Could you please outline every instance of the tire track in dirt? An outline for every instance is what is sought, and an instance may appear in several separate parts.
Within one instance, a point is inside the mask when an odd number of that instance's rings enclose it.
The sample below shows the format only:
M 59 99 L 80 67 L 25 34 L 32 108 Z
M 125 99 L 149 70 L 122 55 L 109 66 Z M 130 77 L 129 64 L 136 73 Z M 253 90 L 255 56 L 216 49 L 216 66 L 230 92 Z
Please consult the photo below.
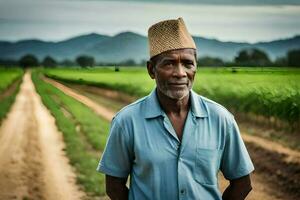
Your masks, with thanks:
M 297 199 L 297 197 L 283 193 L 283 191 L 277 188 L 276 189 L 277 184 L 272 184 L 266 178 L 267 173 L 273 173 L 268 171 L 266 174 L 260 174 L 261 170 L 259 173 L 255 172 L 251 175 L 252 181 L 253 190 L 246 199 L 251 200 L 283 200 L 287 199 L 291 200 L 293 199 Z M 250 143 L 247 148 L 251 147 L 251 150 L 258 147 L 258 148 L 269 151 L 274 151 L 281 155 L 287 155 L 283 158 L 288 162 L 293 162 L 300 163 L 299 152 L 293 150 L 283 146 L 271 141 L 255 136 L 249 135 L 242 133 L 242 137 L 246 143 Z M 44 80 L 49 83 L 58 88 L 63 92 L 68 95 L 76 99 L 87 106 L 94 110 L 97 114 L 106 119 L 110 121 L 114 115 L 115 112 L 110 110 L 107 108 L 96 103 L 89 98 L 85 96 L 80 94 L 74 90 L 54 80 L 45 77 Z M 229 183 L 220 175 L 220 186 L 222 192 Z M 260 157 L 260 155 L 255 155 L 256 158 Z M 263 162 L 263 158 L 259 160 Z M 253 148 L 252 143 L 254 146 Z M 254 152 L 257 153 L 257 151 Z
M 56 128 L 54 119 L 46 108 L 42 103 L 40 98 L 36 92 L 30 76 L 30 72 L 26 72 L 18 94 L 14 103 L 6 119 L 4 119 L 0 128 L 0 199 L 10 200 L 11 199 L 22 199 L 41 200 L 45 199 L 52 200 L 81 199 L 84 195 L 75 183 L 75 175 L 63 151 L 64 145 L 62 135 Z

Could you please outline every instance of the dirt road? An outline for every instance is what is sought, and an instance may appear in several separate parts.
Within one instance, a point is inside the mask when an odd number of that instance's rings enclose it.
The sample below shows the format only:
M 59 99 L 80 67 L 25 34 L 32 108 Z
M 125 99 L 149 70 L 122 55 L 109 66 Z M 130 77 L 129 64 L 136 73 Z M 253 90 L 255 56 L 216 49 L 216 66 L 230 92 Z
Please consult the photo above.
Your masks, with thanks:
M 84 194 L 75 183 L 75 175 L 63 151 L 64 145 L 62 135 L 56 128 L 54 119 L 46 108 L 42 103 L 39 96 L 36 92 L 28 71 L 23 78 L 19 94 L 18 94 L 9 114 L 0 127 L 0 200 L 20 199 L 41 200 L 45 199 L 50 200 L 65 200 L 70 199 L 74 200 L 84 198 Z
M 294 197 L 293 192 L 286 193 L 286 191 L 281 188 L 277 188 L 279 184 L 272 184 L 278 180 L 270 178 L 269 180 L 270 174 L 277 174 L 271 170 L 278 171 L 281 173 L 285 171 L 283 168 L 285 168 L 286 163 L 283 162 L 287 161 L 288 163 L 292 162 L 298 164 L 300 163 L 300 153 L 273 142 L 267 140 L 262 138 L 245 134 L 242 134 L 243 138 L 249 145 L 250 149 L 255 156 L 252 156 L 259 162 L 264 164 L 258 164 L 259 171 L 252 173 L 252 180 L 253 190 L 250 194 L 247 199 L 250 200 L 278 200 L 289 199 L 287 200 L 297 199 L 297 197 Z M 106 119 L 110 121 L 114 115 L 114 111 L 94 102 L 89 98 L 62 84 L 51 79 L 45 78 L 45 80 L 55 86 L 61 90 L 66 94 L 74 98 L 93 109 L 97 113 Z M 229 184 L 221 175 L 220 182 L 220 187 L 222 191 Z M 281 166 L 272 166 L 273 158 L 279 160 L 277 164 L 281 164 Z M 286 182 L 279 182 L 284 184 L 295 181 L 293 180 L 289 180 Z M 278 155 L 284 155 L 283 159 L 278 159 Z M 297 172 L 299 168 L 299 164 L 293 170 Z M 270 159 L 266 161 L 264 157 L 266 154 Z M 272 151 L 271 155 L 264 153 L 267 152 L 268 154 L 268 151 Z M 267 166 L 270 168 L 263 168 Z M 99 92 L 103 94 L 103 91 Z M 255 144 L 253 148 L 252 144 Z

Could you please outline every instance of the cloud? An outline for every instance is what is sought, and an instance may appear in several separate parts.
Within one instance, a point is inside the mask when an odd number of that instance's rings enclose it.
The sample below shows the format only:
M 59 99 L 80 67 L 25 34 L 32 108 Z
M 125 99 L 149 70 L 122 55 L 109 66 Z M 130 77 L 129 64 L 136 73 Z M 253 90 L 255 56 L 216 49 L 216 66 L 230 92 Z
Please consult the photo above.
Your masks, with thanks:
M 190 4 L 188 3 L 197 4 L 216 5 L 300 5 L 300 1 L 298 0 L 184 0 L 186 1 L 178 0 L 111 0 L 109 1 L 122 2 L 140 2 L 159 3 L 170 3 L 175 4 L 173 3 L 182 4 Z M 81 1 L 108 1 L 106 0 L 78 0 Z M 79 1 L 77 0 L 68 0 L 71 1 Z
M 242 41 L 255 42 L 263 40 L 269 40 L 293 36 L 300 33 L 300 6 L 237 6 L 223 5 L 173 4 L 146 2 L 135 2 L 131 1 L 117 2 L 113 1 L 61 0 L 52 1 L 40 0 L 12 0 L 4 2 L 0 0 L 0 40 L 16 40 L 30 38 L 35 38 L 58 41 L 73 36 L 94 32 L 104 34 L 113 35 L 125 31 L 131 31 L 146 35 L 148 27 L 152 24 L 161 20 L 173 18 L 183 17 L 191 33 L 194 35 L 219 39 L 229 41 Z

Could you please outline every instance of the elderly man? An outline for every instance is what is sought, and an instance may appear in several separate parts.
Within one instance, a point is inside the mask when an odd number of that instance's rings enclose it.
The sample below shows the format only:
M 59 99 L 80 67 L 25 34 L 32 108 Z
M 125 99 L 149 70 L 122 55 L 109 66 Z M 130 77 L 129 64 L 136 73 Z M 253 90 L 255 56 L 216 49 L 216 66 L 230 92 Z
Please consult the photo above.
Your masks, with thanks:
M 250 175 L 254 168 L 240 135 L 238 127 L 233 117 L 223 106 L 195 93 L 191 90 L 196 72 L 196 45 L 187 30 L 182 18 L 175 20 L 162 21 L 150 27 L 148 33 L 150 52 L 150 59 L 147 64 L 148 72 L 151 78 L 155 79 L 156 87 L 149 96 L 143 98 L 127 106 L 117 113 L 112 122 L 110 133 L 104 153 L 98 167 L 98 171 L 106 174 L 106 188 L 108 196 L 112 199 L 159 200 L 192 199 L 214 200 L 223 199 L 237 200 L 245 198 L 251 189 Z M 229 180 L 230 184 L 222 195 L 218 188 L 218 171 L 223 173 L 224 177 Z M 126 185 L 127 179 L 130 174 L 129 190 Z

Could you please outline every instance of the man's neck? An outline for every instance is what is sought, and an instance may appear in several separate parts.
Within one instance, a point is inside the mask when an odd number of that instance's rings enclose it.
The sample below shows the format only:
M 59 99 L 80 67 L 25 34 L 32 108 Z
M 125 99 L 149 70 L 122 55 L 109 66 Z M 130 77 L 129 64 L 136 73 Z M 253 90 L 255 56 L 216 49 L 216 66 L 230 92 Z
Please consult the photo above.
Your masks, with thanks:
M 189 94 L 181 99 L 173 99 L 167 96 L 161 92 L 157 89 L 156 90 L 159 102 L 162 108 L 165 112 L 165 113 L 169 115 L 169 114 L 181 116 L 179 115 L 187 113 L 190 105 L 189 104 L 189 98 L 190 94 Z

